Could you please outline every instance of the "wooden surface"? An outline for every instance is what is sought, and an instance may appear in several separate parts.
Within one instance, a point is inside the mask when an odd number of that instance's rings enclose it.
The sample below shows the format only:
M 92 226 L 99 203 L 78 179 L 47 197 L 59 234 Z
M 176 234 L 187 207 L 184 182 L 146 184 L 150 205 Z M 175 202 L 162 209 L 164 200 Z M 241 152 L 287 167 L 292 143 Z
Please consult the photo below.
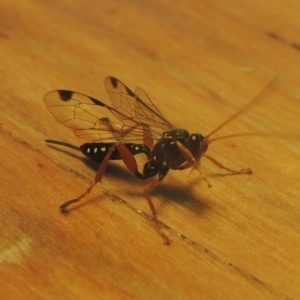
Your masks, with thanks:
M 299 194 L 300 144 L 299 132 L 300 94 L 300 38 L 299 0 L 265 2 L 228 0 L 222 1 L 147 1 L 69 1 L 5 0 L 0 2 L 0 140 L 1 199 L 0 204 L 0 290 L 2 299 L 283 299 L 300 299 L 300 199 Z M 48 91 L 59 88 L 76 90 L 109 103 L 102 80 L 112 74 L 130 87 L 141 86 L 171 122 L 192 132 L 207 134 L 264 90 L 261 103 L 222 129 L 216 136 L 245 132 L 265 132 L 269 137 L 244 137 L 217 141 L 210 146 L 208 153 L 229 167 L 237 169 L 251 167 L 254 175 L 227 176 L 207 160 L 202 159 L 202 170 L 211 184 L 211 189 L 197 172 L 170 172 L 161 186 L 151 193 L 159 218 L 165 226 L 164 232 L 174 241 L 170 247 L 164 246 L 154 227 L 148 205 L 143 196 L 144 183 L 137 180 L 119 163 L 112 163 L 102 181 L 82 205 L 64 217 L 58 210 L 59 205 L 83 192 L 94 177 L 97 165 L 89 163 L 73 150 L 45 146 L 44 139 L 49 138 L 66 141 L 78 145 L 84 142 L 55 120 L 44 105 L 43 96 Z

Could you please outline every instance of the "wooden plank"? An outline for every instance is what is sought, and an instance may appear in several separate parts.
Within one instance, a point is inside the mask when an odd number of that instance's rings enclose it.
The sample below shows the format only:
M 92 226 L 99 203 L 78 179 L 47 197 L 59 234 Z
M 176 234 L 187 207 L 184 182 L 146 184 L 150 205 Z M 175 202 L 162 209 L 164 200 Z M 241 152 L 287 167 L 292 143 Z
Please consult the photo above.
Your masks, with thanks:
M 167 1 L 127 1 L 103 2 L 18 0 L 1 2 L 0 37 L 1 41 L 0 88 L 1 182 L 0 289 L 4 299 L 52 299 L 56 297 L 67 299 L 121 299 L 258 299 L 299 299 L 299 236 L 300 218 L 299 183 L 296 175 L 299 168 L 299 67 L 300 63 L 298 35 L 300 24 L 297 12 L 297 1 L 284 2 L 276 1 L 266 7 L 257 2 L 241 3 L 234 1 L 179 1 L 176 5 Z M 66 216 L 59 214 L 59 205 L 83 192 L 95 175 L 97 166 L 71 150 L 47 147 L 43 141 L 47 138 L 62 140 L 78 145 L 84 143 L 51 116 L 42 100 L 44 93 L 59 88 L 76 90 L 109 103 L 102 80 L 109 75 L 117 77 L 130 87 L 141 86 L 172 123 L 181 128 L 206 135 L 263 91 L 260 103 L 216 133 L 215 137 L 246 132 L 263 132 L 268 136 L 244 137 L 220 140 L 211 144 L 208 153 L 228 167 L 237 169 L 251 167 L 254 175 L 226 176 L 207 160 L 202 159 L 202 171 L 213 187 L 208 188 L 204 178 L 195 172 L 189 176 L 189 170 L 170 172 L 161 186 L 151 193 L 165 232 L 174 242 L 167 248 L 154 229 L 149 207 L 143 196 L 143 183 L 134 178 L 121 163 L 111 163 L 103 180 L 79 207 Z

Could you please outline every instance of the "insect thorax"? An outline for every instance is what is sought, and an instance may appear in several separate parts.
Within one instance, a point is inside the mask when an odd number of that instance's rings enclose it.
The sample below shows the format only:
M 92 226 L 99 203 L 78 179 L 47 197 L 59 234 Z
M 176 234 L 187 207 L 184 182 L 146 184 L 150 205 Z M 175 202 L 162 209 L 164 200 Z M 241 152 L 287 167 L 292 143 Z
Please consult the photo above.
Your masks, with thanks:
M 162 137 L 155 145 L 152 151 L 151 159 L 158 163 L 167 165 L 170 169 L 180 169 L 182 165 L 186 162 L 185 158 L 178 148 L 175 142 L 179 142 L 191 152 L 196 161 L 199 161 L 201 157 L 206 151 L 208 146 L 205 142 L 204 137 L 198 133 L 194 133 L 190 135 L 185 129 L 175 129 L 163 133 Z

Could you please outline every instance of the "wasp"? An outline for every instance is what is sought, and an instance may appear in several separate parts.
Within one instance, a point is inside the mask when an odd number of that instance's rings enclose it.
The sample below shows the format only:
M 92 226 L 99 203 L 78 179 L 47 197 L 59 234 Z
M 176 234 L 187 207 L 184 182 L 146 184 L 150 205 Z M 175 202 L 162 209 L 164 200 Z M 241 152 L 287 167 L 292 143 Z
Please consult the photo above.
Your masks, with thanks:
M 144 90 L 137 87 L 134 92 L 119 80 L 113 77 L 107 77 L 104 81 L 105 87 L 112 104 L 112 107 L 92 97 L 76 92 L 68 90 L 55 90 L 48 93 L 44 96 L 44 101 L 49 111 L 60 123 L 73 130 L 75 135 L 89 142 L 78 147 L 64 142 L 52 140 L 46 140 L 46 142 L 66 146 L 82 152 L 87 157 L 101 164 L 92 184 L 77 198 L 66 202 L 60 206 L 61 213 L 67 213 L 69 205 L 79 201 L 87 195 L 102 178 L 110 160 L 122 160 L 127 168 L 139 179 L 146 180 L 155 177 L 146 184 L 144 188 L 145 197 L 149 205 L 157 229 L 165 244 L 170 244 L 171 240 L 162 232 L 155 207 L 149 195 L 149 190 L 158 186 L 170 170 L 184 170 L 190 168 L 199 170 L 201 157 L 205 157 L 220 168 L 232 174 L 252 174 L 250 167 L 239 170 L 231 170 L 206 153 L 210 143 L 218 139 L 236 136 L 232 135 L 224 137 L 210 138 L 215 133 L 228 123 L 251 107 L 253 103 L 249 104 L 228 119 L 206 136 L 196 133 L 191 134 L 185 129 L 177 128 L 168 121 L 150 99 Z M 141 153 L 147 157 L 147 161 L 144 165 L 143 172 L 139 171 L 136 160 L 134 156 Z M 104 113 L 109 113 L 109 119 Z

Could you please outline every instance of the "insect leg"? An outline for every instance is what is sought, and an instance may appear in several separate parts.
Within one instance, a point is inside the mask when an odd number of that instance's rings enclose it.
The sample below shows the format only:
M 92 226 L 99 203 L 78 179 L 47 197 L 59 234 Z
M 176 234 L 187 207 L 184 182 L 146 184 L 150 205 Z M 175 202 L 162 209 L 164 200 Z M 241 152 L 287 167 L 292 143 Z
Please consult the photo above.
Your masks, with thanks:
M 223 169 L 233 174 L 252 174 L 252 170 L 249 168 L 242 169 L 238 171 L 239 170 L 233 170 L 226 167 L 219 162 L 217 160 L 206 154 L 202 155 L 205 157 L 220 168 L 221 169 Z
M 102 178 L 113 151 L 117 148 L 121 158 L 128 169 L 134 174 L 139 173 L 138 170 L 137 164 L 132 152 L 123 144 L 121 143 L 117 143 L 113 145 L 112 145 L 102 162 L 99 168 L 95 178 L 95 182 L 99 182 Z
M 184 157 L 186 160 L 186 162 L 177 169 L 183 170 L 189 168 L 193 167 L 192 168 L 191 173 L 194 169 L 198 170 L 201 175 L 202 175 L 200 168 L 200 164 L 199 160 L 200 159 L 196 160 L 192 153 L 188 148 L 178 141 L 175 141 L 175 143 L 178 149 Z M 207 181 L 205 178 L 205 177 L 203 178 Z M 209 186 L 210 186 L 209 182 L 208 185 Z
M 101 180 L 106 169 L 107 165 L 114 150 L 117 148 L 119 152 L 121 157 L 128 169 L 134 173 L 137 171 L 137 165 L 135 160 L 132 154 L 129 150 L 124 144 L 120 143 L 117 143 L 112 145 L 103 160 L 99 168 L 94 181 L 87 189 L 86 191 L 77 198 L 72 200 L 70 200 L 61 205 L 60 208 L 62 213 L 66 213 L 68 212 L 67 207 L 71 204 L 79 201 L 85 197 L 88 193 L 90 193 L 93 188 L 100 180 L 101 183 Z
M 151 131 L 149 127 L 145 126 L 143 126 L 143 143 L 151 149 L 153 148 L 154 144 L 154 140 L 153 140 Z
M 154 180 L 150 182 L 145 186 L 144 191 L 145 195 L 155 221 L 156 227 L 159 233 L 163 239 L 165 245 L 170 245 L 172 241 L 163 233 L 161 231 L 161 226 L 157 218 L 157 213 L 153 203 L 149 195 L 148 190 L 154 188 L 160 184 L 162 180 L 166 175 L 170 169 L 165 165 L 159 165 L 151 160 L 144 165 L 144 169 L 142 174 L 138 171 L 137 164 L 135 159 L 133 155 L 127 147 L 123 144 L 119 144 L 117 147 L 120 154 L 121 158 L 129 170 L 134 173 L 136 177 L 140 179 L 145 180 L 154 176 L 158 173 L 159 175 L 159 179 Z M 103 174 L 103 172 L 100 176 L 100 181 Z M 102 163 L 100 167 L 101 168 L 103 163 Z
M 144 188 L 144 193 L 152 213 L 155 223 L 158 232 L 163 239 L 165 245 L 169 245 L 173 242 L 161 231 L 161 226 L 159 221 L 157 218 L 157 212 L 151 199 L 148 190 L 156 187 L 160 184 L 162 180 L 166 175 L 168 173 L 169 169 L 167 166 L 163 165 L 161 165 L 159 169 L 159 178 L 148 183 Z M 145 173 L 145 168 L 144 171 Z
M 188 148 L 178 141 L 175 141 L 175 143 L 178 149 L 184 157 L 188 163 L 186 168 L 193 166 L 197 168 L 198 168 L 199 164 L 196 160 L 191 152 Z
M 70 200 L 64 203 L 60 206 L 60 209 L 62 213 L 68 213 L 68 209 L 67 208 L 70 204 L 75 203 L 79 201 L 83 198 L 89 193 L 90 193 L 90 192 L 96 184 L 98 182 L 94 181 L 87 189 L 84 193 L 77 198 L 75 199 Z

